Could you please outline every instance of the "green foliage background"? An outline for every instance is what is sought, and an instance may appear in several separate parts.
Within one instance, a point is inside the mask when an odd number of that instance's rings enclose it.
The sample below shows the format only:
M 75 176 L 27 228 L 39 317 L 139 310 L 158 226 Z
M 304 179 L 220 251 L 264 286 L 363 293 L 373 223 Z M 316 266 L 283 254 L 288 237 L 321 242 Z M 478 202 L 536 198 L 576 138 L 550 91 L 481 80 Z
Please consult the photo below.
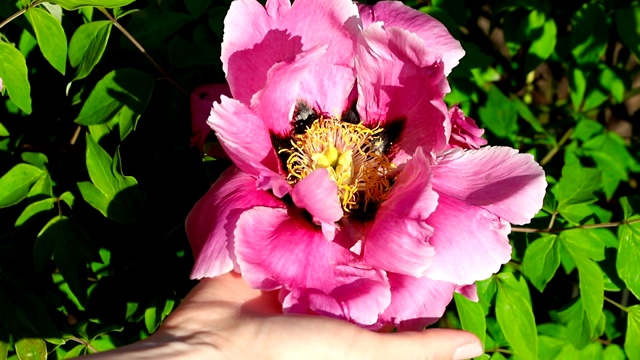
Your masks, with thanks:
M 229 162 L 201 156 L 198 150 L 190 147 L 189 95 L 197 85 L 225 82 L 219 59 L 224 17 L 230 2 L 207 0 L 22 0 L 0 2 L 0 74 L 5 88 L 0 99 L 0 277 L 0 359 L 67 358 L 132 343 L 152 333 L 195 283 L 187 279 L 193 262 L 182 224 L 189 210 Z M 544 167 L 549 184 L 544 208 L 527 228 L 512 228 L 513 259 L 496 276 L 478 283 L 480 302 L 474 303 L 458 295 L 438 326 L 460 327 L 475 332 L 485 342 L 486 359 L 640 359 L 640 204 L 638 188 L 640 149 L 640 3 L 628 0 L 555 1 L 547 0 L 435 0 L 431 2 L 404 1 L 444 22 L 468 53 L 449 78 L 453 90 L 446 100 L 461 107 L 478 121 L 491 145 L 508 145 L 533 154 Z

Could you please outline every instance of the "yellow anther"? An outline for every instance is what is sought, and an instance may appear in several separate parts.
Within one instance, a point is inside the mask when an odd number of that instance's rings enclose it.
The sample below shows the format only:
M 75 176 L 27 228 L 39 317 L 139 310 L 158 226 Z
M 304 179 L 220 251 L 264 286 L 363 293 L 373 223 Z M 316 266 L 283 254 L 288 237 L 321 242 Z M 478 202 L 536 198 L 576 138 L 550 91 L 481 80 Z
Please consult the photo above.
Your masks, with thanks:
M 326 168 L 332 180 L 336 182 L 343 209 L 347 212 L 363 205 L 365 210 L 369 201 L 382 201 L 390 186 L 388 174 L 394 167 L 389 161 L 386 156 L 377 152 L 373 144 L 376 134 L 380 133 L 382 129 L 370 129 L 360 124 L 353 124 L 341 121 L 335 118 L 320 118 L 309 127 L 304 134 L 293 135 L 291 149 L 284 149 L 280 151 L 289 154 L 286 165 L 289 173 L 288 180 L 292 185 L 305 177 L 318 168 Z

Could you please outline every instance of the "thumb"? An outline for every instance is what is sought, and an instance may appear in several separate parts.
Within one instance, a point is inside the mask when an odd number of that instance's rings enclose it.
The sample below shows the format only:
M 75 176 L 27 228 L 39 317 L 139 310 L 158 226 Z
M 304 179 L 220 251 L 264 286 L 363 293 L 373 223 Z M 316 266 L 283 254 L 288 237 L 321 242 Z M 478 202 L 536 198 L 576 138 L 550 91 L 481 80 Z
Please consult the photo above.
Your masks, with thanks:
M 467 359 L 479 356 L 483 354 L 483 348 L 481 342 L 474 334 L 460 330 L 448 329 L 429 329 L 424 331 L 418 332 L 386 333 L 369 333 L 373 336 L 377 338 L 367 342 L 371 352 L 373 359 L 390 359 L 394 358 L 403 359 L 456 360 Z

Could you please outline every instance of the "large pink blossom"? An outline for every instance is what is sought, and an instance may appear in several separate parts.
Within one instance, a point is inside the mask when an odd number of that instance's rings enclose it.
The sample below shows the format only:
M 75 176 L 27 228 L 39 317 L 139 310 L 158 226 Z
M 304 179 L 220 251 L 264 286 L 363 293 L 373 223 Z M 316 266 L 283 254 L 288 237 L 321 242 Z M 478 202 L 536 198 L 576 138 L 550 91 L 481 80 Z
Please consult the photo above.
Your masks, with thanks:
M 240 273 L 253 288 L 279 291 L 284 312 L 318 314 L 341 318 L 369 328 L 395 326 L 402 330 L 422 328 L 442 315 L 455 290 L 474 300 L 474 282 L 489 277 L 510 259 L 509 224 L 527 224 L 541 207 L 546 185 L 542 168 L 528 155 L 506 147 L 486 147 L 481 130 L 457 108 L 448 109 L 442 98 L 450 90 L 446 77 L 465 52 L 439 21 L 397 2 L 380 2 L 373 6 L 357 5 L 348 0 L 271 0 L 264 7 L 255 0 L 235 0 L 225 20 L 222 60 L 233 98 L 224 96 L 213 106 L 208 122 L 235 166 L 227 170 L 195 206 L 187 219 L 187 231 L 195 257 L 192 278 L 213 277 L 232 270 Z

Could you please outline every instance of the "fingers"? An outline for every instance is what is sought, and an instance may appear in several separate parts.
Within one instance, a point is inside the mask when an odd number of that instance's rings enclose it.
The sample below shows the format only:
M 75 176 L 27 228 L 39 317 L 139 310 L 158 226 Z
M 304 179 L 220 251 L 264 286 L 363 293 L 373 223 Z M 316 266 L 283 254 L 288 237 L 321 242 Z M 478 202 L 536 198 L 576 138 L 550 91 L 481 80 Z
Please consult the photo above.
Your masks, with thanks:
M 479 356 L 483 353 L 482 345 L 479 339 L 474 335 L 465 331 L 450 329 L 430 329 L 420 332 L 385 333 L 371 333 L 373 340 L 368 344 L 362 344 L 362 346 L 368 346 L 373 352 L 372 359 L 391 359 L 396 358 L 400 359 L 443 360 L 452 360 L 467 359 Z

